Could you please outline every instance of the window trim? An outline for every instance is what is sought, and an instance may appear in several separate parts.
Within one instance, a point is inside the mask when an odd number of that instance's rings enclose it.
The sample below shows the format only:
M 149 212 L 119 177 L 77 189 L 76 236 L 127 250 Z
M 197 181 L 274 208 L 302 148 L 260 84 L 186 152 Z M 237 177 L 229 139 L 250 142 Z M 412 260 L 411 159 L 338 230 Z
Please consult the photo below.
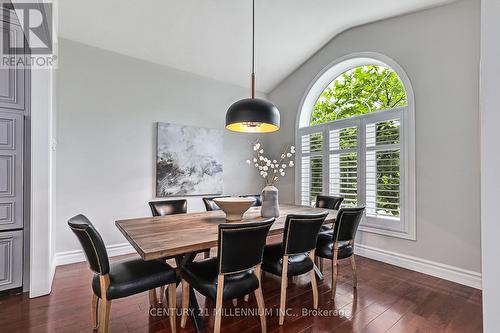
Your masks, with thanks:
M 401 177 L 402 178 L 401 199 L 400 205 L 401 209 L 401 219 L 403 227 L 399 230 L 392 230 L 386 227 L 368 222 L 365 215 L 358 230 L 382 235 L 412 240 L 416 240 L 416 216 L 415 131 L 415 101 L 412 86 L 409 78 L 399 64 L 385 55 L 373 52 L 357 52 L 338 58 L 327 66 L 311 81 L 299 105 L 296 122 L 295 141 L 298 152 L 295 157 L 295 204 L 301 204 L 300 189 L 301 157 L 301 135 L 314 132 L 325 131 L 334 123 L 337 125 L 357 122 L 356 118 L 361 117 L 365 119 L 375 119 L 386 116 L 388 112 L 399 112 L 405 109 L 401 114 L 401 164 L 403 165 Z M 362 65 L 376 65 L 389 67 L 395 71 L 401 80 L 405 88 L 407 96 L 407 106 L 325 123 L 317 125 L 309 126 L 310 117 L 317 99 L 324 90 L 333 80 L 346 71 Z M 364 190 L 366 184 L 358 184 L 358 191 Z M 324 177 L 323 182 L 325 190 L 329 179 Z M 360 166 L 359 172 L 364 172 L 365 166 Z M 323 144 L 323 150 L 328 149 L 328 144 Z

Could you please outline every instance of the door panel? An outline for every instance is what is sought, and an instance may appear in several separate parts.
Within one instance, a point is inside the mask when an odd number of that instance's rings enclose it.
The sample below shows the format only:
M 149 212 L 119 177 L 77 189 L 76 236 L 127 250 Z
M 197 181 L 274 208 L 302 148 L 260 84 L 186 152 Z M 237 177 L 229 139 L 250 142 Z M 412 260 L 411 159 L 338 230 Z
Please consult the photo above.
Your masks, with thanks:
M 13 119 L 0 119 L 0 149 L 14 149 L 14 142 L 15 140 L 14 135 L 15 131 L 14 129 L 15 125 Z
M 22 65 L 12 67 L 0 67 L 0 108 L 6 108 L 23 111 L 25 107 L 24 85 L 25 75 Z M 11 39 L 11 44 L 15 44 L 15 46 L 22 46 L 24 42 L 24 37 L 22 29 L 18 24 L 8 23 L 9 31 L 3 26 L 8 24 L 0 21 L 0 38 L 2 38 L 2 42 L 8 37 Z M 4 55 L 3 46 L 0 50 L 0 54 Z M 14 65 L 18 62 L 14 61 Z
M 0 111 L 0 231 L 5 230 L 23 228 L 23 164 L 23 130 L 24 126 L 23 121 L 24 119 L 22 115 L 13 113 Z
M 10 155 L 0 155 L 0 197 L 8 197 L 14 195 L 13 185 L 14 176 L 15 178 L 14 171 L 15 173 L 14 166 L 14 156 Z
M 4 232 L 0 232 L 0 291 L 15 288 L 21 287 L 22 283 L 22 261 L 23 255 L 22 251 L 23 241 L 23 231 L 6 231 Z

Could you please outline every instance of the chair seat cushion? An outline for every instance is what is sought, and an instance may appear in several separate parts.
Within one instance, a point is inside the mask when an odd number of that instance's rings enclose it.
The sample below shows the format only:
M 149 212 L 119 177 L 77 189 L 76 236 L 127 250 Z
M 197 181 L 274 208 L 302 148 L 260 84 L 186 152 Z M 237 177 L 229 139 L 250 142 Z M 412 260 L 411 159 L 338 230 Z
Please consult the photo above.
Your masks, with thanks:
M 282 272 L 283 254 L 282 243 L 267 245 L 264 250 L 262 269 L 265 271 L 275 275 L 281 276 Z M 297 255 L 290 255 L 288 258 L 288 268 L 287 275 L 288 277 L 304 274 L 308 272 L 314 268 L 314 264 L 307 254 L 299 254 Z
M 118 261 L 111 263 L 109 275 L 110 283 L 106 295 L 107 299 L 115 299 L 125 297 L 176 282 L 176 276 L 175 269 L 164 261 L 160 260 L 156 260 L 146 261 L 139 258 L 132 258 Z M 95 274 L 92 281 L 92 287 L 95 294 L 100 297 L 101 292 L 99 275 Z
M 181 277 L 185 280 L 195 289 L 203 295 L 216 300 L 217 290 L 217 281 L 218 275 L 217 258 L 210 258 L 203 260 L 194 262 L 184 265 L 181 269 Z M 237 298 L 243 296 L 252 292 L 259 287 L 259 282 L 253 270 L 243 272 L 234 274 L 226 274 L 224 278 L 223 300 Z
M 316 256 L 324 258 L 333 259 L 333 237 L 332 232 L 321 232 L 318 237 L 317 245 L 315 253 Z M 350 245 L 349 241 L 340 241 L 339 244 L 337 259 L 344 259 L 349 257 L 353 255 L 353 249 L 352 245 Z

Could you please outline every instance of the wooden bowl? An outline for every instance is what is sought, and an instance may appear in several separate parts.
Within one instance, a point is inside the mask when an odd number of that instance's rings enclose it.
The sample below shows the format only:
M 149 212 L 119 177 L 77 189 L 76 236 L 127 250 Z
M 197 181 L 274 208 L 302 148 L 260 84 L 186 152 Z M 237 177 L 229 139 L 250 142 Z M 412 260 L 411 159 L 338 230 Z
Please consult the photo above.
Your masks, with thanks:
M 244 214 L 254 203 L 256 199 L 251 197 L 226 197 L 222 198 L 216 198 L 212 200 L 226 213 L 226 221 L 237 221 L 242 220 Z

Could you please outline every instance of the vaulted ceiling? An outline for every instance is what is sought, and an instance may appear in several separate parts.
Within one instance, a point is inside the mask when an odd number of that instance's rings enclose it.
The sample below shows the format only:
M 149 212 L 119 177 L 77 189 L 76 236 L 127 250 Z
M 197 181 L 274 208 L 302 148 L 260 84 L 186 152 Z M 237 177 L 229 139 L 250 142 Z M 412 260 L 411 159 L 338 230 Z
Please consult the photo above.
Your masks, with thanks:
M 251 61 L 251 0 L 63 0 L 59 2 L 59 36 L 108 50 L 241 86 L 248 86 Z M 256 37 L 257 91 L 268 92 L 297 68 L 335 35 L 350 27 L 369 22 L 448 3 L 453 0 L 256 0 Z

